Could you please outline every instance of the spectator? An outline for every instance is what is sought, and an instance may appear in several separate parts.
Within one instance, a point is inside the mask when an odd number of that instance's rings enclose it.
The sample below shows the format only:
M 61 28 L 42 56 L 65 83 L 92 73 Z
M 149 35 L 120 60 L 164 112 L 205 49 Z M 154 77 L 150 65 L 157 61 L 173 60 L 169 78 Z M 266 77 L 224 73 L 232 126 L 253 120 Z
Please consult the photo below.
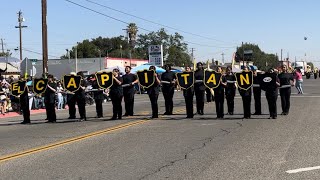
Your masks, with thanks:
M 63 93 L 63 88 L 60 82 L 58 82 L 57 91 L 58 104 L 57 109 L 59 110 L 63 109 L 63 103 L 64 101 L 62 93 Z

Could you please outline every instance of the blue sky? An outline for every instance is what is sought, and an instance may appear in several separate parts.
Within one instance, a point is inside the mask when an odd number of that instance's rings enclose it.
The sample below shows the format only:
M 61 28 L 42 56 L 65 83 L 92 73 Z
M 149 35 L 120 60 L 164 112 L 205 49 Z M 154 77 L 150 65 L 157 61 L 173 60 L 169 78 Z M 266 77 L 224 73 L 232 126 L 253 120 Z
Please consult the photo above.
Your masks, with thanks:
M 254 0 L 202 0 L 194 1 L 170 0 L 154 1 L 140 0 L 136 1 L 122 0 L 91 0 L 102 4 L 150 20 L 188 32 L 207 37 L 205 38 L 195 36 L 178 31 L 187 41 L 197 44 L 189 44 L 189 48 L 195 48 L 195 56 L 198 61 L 205 61 L 212 58 L 221 59 L 221 53 L 225 53 L 225 62 L 230 62 L 234 51 L 242 42 L 246 42 L 258 44 L 262 50 L 268 53 L 279 53 L 283 48 L 283 58 L 289 56 L 292 60 L 305 58 L 305 53 L 308 60 L 320 65 L 320 51 L 319 47 L 320 37 L 319 11 L 320 1 L 312 0 L 305 1 L 299 0 L 266 0 L 262 1 Z M 94 13 L 69 3 L 64 0 L 48 0 L 48 30 L 49 58 L 59 57 L 66 52 L 66 49 L 85 39 L 91 39 L 99 36 L 108 37 L 126 35 L 122 29 L 127 25 Z M 17 11 L 22 10 L 25 20 L 24 25 L 28 26 L 23 32 L 23 45 L 26 49 L 42 53 L 41 36 L 41 0 L 1 0 L 0 23 L 0 38 L 4 39 L 6 49 L 10 49 L 14 57 L 19 57 L 19 53 L 12 50 L 19 45 L 18 29 L 13 28 L 17 25 Z M 89 3 L 85 0 L 71 0 L 87 7 L 127 22 L 134 22 L 139 26 L 152 31 L 156 31 L 162 27 Z M 40 55 L 24 51 L 23 57 L 42 59 Z M 169 34 L 176 31 L 166 28 Z M 148 33 L 140 29 L 139 33 Z M 305 41 L 304 36 L 309 38 Z

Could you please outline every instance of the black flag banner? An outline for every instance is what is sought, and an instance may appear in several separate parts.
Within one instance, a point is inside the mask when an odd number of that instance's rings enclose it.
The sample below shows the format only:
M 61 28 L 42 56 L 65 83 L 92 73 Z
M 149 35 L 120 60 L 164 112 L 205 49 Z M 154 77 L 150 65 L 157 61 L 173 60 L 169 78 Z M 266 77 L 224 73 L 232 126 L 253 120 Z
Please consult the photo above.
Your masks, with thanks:
M 12 95 L 17 96 L 18 96 L 24 93 L 25 89 L 27 88 L 26 83 L 26 81 L 16 81 L 18 82 L 11 83 L 11 91 Z
M 194 85 L 194 72 L 183 72 L 179 73 L 176 73 L 177 81 L 178 85 L 183 89 L 188 89 Z
M 155 80 L 155 71 L 153 70 L 145 70 L 141 71 L 138 71 L 137 74 L 139 82 L 139 83 L 143 88 L 147 88 L 151 87 L 154 84 Z
M 80 87 L 80 85 L 82 77 L 78 75 L 77 76 L 71 75 L 66 75 L 64 76 L 63 77 L 63 83 L 64 89 L 73 93 L 73 92 L 77 91 Z
M 48 81 L 48 79 L 40 78 L 35 78 L 33 81 L 33 92 L 37 94 L 41 94 L 44 93 L 47 87 Z
M 235 73 L 235 75 L 238 87 L 239 88 L 243 90 L 247 90 L 250 89 L 253 83 L 253 72 L 251 71 L 241 71 L 243 72 Z
M 213 89 L 217 88 L 220 84 L 222 78 L 222 74 L 215 71 L 205 70 L 204 73 L 204 85 L 209 88 L 212 89 Z
M 273 73 L 264 73 L 266 74 L 261 74 L 259 80 L 260 78 L 259 85 L 260 83 L 260 88 L 265 91 L 269 89 L 276 89 L 277 87 L 276 83 L 277 81 L 277 74 Z
M 99 87 L 102 88 L 107 89 L 111 87 L 113 84 L 113 73 L 111 72 L 98 72 L 95 74 Z

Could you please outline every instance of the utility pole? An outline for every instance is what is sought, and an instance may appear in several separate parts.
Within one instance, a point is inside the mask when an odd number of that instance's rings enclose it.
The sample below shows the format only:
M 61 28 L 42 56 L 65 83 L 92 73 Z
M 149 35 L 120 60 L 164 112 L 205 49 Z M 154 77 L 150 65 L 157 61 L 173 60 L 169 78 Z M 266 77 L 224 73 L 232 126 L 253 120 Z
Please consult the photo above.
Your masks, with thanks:
M 47 32 L 47 0 L 41 0 L 42 10 L 42 47 L 43 65 L 43 73 L 46 74 L 47 74 L 48 70 L 48 49 Z
M 3 55 L 4 53 L 4 46 L 3 39 L 1 39 L 2 51 Z
M 242 44 L 242 50 L 243 54 L 242 52 L 243 62 L 243 69 L 245 65 L 244 60 L 245 60 L 244 57 L 244 52 L 243 41 Z
M 25 21 L 22 15 L 21 9 L 18 13 L 18 21 L 19 25 L 17 26 L 15 26 L 15 28 L 19 28 L 19 32 L 20 44 L 20 49 L 19 47 L 20 53 L 20 61 L 22 61 L 22 28 L 26 28 L 28 26 L 23 26 L 22 23 L 23 22 Z
M 221 56 L 222 54 L 222 61 L 224 65 L 224 55 L 226 54 L 222 53 Z
M 282 59 L 283 49 L 281 49 L 281 57 L 280 61 L 282 61 Z

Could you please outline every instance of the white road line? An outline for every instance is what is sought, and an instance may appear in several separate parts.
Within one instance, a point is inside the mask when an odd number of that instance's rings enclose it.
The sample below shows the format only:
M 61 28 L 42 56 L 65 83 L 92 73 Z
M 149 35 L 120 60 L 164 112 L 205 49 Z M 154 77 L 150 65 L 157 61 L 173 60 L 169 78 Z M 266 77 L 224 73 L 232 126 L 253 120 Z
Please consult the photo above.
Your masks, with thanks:
M 315 167 L 310 167 L 297 169 L 291 170 L 286 171 L 286 173 L 293 174 L 291 173 L 296 173 L 308 171 L 320 169 L 320 166 L 313 166 Z

